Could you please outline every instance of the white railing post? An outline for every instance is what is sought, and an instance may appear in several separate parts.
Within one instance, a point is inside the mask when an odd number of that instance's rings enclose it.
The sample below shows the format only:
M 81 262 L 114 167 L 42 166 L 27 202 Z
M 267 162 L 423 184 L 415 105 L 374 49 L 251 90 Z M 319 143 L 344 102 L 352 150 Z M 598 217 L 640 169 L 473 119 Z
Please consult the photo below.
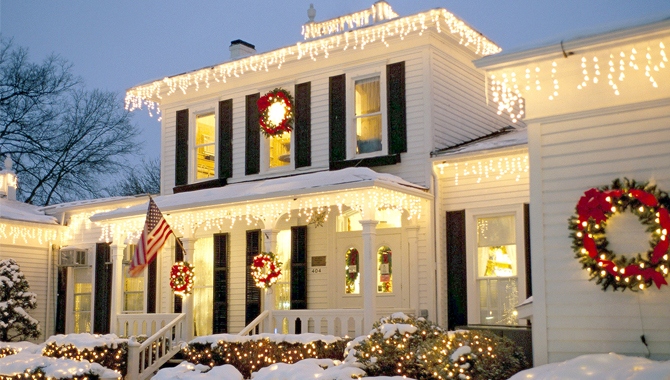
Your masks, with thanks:
M 127 372 L 125 380 L 138 380 L 139 376 L 139 364 L 140 342 L 139 344 L 133 335 L 128 342 Z

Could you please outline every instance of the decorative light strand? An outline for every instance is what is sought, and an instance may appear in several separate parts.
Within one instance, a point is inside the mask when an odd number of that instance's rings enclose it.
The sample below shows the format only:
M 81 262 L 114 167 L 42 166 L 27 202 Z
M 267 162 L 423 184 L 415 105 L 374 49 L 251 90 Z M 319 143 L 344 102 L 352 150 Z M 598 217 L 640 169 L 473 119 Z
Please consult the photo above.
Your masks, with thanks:
M 522 173 L 528 173 L 529 169 L 529 165 L 528 154 L 512 157 L 504 157 L 496 159 L 487 159 L 472 161 L 451 163 L 443 162 L 436 165 L 440 170 L 440 174 L 444 174 L 445 168 L 452 168 L 454 175 L 454 185 L 459 185 L 459 176 L 465 177 L 476 176 L 476 183 L 480 183 L 483 179 L 494 178 L 496 180 L 514 178 L 517 182 L 521 179 Z
M 26 245 L 30 241 L 36 241 L 41 245 L 47 242 L 57 242 L 59 234 L 57 228 L 24 227 L 9 225 L 4 223 L 0 223 L 0 236 L 4 239 L 11 239 L 14 245 L 18 239 L 23 240 Z
M 347 27 L 352 29 L 364 26 L 381 21 L 393 19 L 400 16 L 393 11 L 390 5 L 384 1 L 378 1 L 368 9 L 340 17 L 317 23 L 311 22 L 303 25 L 301 33 L 305 40 L 316 38 L 345 31 Z
M 572 59 L 555 61 L 551 61 L 551 87 L 542 86 L 539 78 L 540 68 L 539 63 L 522 69 L 526 80 L 523 92 L 516 80 L 517 72 L 519 68 L 505 69 L 496 74 L 492 74 L 489 79 L 489 86 L 493 102 L 498 103 L 498 114 L 507 113 L 514 124 L 525 115 L 523 96 L 534 90 L 543 92 L 543 87 L 551 90 L 547 96 L 549 100 L 555 100 L 559 94 L 559 84 L 556 78 L 559 67 L 564 71 L 579 69 L 578 81 L 574 86 L 579 90 L 585 89 L 589 83 L 597 84 L 606 82 L 612 89 L 612 93 L 616 96 L 621 95 L 617 83 L 624 81 L 627 77 L 624 73 L 628 68 L 634 70 L 628 77 L 636 71 L 641 71 L 641 65 L 644 69 L 644 80 L 649 81 L 652 88 L 658 88 L 659 85 L 654 75 L 667 67 L 668 61 L 663 41 L 650 42 L 643 48 L 632 46 L 625 47 L 616 52 L 607 51 L 585 54 L 577 60 Z M 568 79 L 572 77 L 569 73 L 561 77 Z M 639 74 L 635 74 L 635 79 L 639 78 Z M 580 67 L 575 68 L 576 61 Z M 606 75 L 607 80 L 601 79 Z
M 396 18 L 384 23 L 301 43 L 266 53 L 259 54 L 184 74 L 166 78 L 148 84 L 135 87 L 127 91 L 125 99 L 125 108 L 130 111 L 147 107 L 151 116 L 160 114 L 159 100 L 180 91 L 185 94 L 192 88 L 197 92 L 201 86 L 208 88 L 213 83 L 227 83 L 228 79 L 237 78 L 246 73 L 263 71 L 268 72 L 272 69 L 280 69 L 288 59 L 297 60 L 308 57 L 315 62 L 320 54 L 326 59 L 334 51 L 339 51 L 363 49 L 369 44 L 383 44 L 388 47 L 388 38 L 397 37 L 401 39 L 412 33 L 422 34 L 432 26 L 440 34 L 444 27 L 458 40 L 460 44 L 469 48 L 476 54 L 482 56 L 498 53 L 501 49 L 448 11 L 440 9 L 402 18 Z

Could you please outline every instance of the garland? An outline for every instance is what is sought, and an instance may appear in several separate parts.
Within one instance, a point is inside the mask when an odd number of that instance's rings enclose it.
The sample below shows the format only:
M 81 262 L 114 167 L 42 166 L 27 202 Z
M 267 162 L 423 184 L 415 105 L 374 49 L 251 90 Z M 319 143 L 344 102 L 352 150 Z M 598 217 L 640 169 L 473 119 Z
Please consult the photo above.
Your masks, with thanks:
M 569 225 L 575 256 L 589 273 L 590 280 L 594 280 L 606 290 L 610 285 L 616 292 L 619 288 L 637 291 L 655 285 L 660 289 L 662 285 L 668 285 L 666 279 L 670 262 L 668 258 L 670 219 L 669 211 L 670 201 L 668 194 L 646 183 L 616 179 L 611 186 L 605 186 L 599 189 L 594 188 L 586 191 L 576 206 L 576 215 L 569 219 Z M 645 253 L 629 259 L 622 255 L 618 256 L 608 249 L 608 241 L 605 234 L 608 219 L 616 213 L 627 210 L 637 216 L 642 224 L 646 226 L 646 231 L 651 233 L 650 249 Z
M 383 292 L 392 292 L 392 283 L 391 279 L 392 271 L 392 252 L 390 248 L 384 246 L 380 248 L 378 252 L 379 256 L 379 261 L 380 265 L 379 269 L 381 273 L 381 265 L 388 264 L 388 271 L 389 281 L 383 281 L 381 277 L 383 274 L 380 277 L 380 282 L 382 282 Z
M 353 294 L 355 290 L 355 283 L 359 276 L 359 252 L 354 248 L 350 248 L 346 253 L 345 257 L 347 269 L 346 282 L 346 293 Z
M 268 288 L 278 281 L 282 273 L 281 268 L 282 264 L 275 256 L 272 252 L 263 252 L 253 258 L 251 273 L 255 281 L 257 287 L 262 288 Z
M 171 276 L 170 285 L 173 290 L 174 294 L 184 297 L 191 293 L 193 288 L 195 275 L 194 272 L 194 265 L 184 261 L 179 261 L 174 264 L 171 269 Z
M 260 114 L 260 123 L 261 131 L 266 137 L 270 137 L 283 134 L 285 132 L 291 132 L 292 128 L 294 114 L 292 109 L 293 107 L 293 99 L 289 92 L 281 88 L 276 88 L 260 98 L 257 103 Z M 282 114 L 279 121 L 270 119 L 271 115 L 274 119 L 278 118 L 278 114 Z

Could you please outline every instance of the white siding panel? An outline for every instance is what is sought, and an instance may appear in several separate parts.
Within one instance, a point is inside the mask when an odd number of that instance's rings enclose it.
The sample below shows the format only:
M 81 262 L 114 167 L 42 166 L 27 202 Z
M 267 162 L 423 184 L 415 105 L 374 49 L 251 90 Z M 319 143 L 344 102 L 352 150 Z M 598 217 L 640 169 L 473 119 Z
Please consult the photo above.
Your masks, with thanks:
M 588 275 L 574 257 L 566 221 L 574 212 L 576 204 L 585 191 L 591 188 L 610 184 L 613 179 L 626 177 L 640 181 L 654 180 L 663 191 L 670 188 L 670 123 L 670 106 L 662 105 L 657 107 L 586 116 L 579 119 L 544 123 L 540 125 L 542 180 L 541 186 L 544 233 L 542 244 L 544 252 L 544 277 L 546 290 L 547 336 L 548 361 L 552 362 L 592 353 L 616 352 L 621 354 L 640 355 L 648 353 L 640 340 L 642 333 L 646 336 L 653 358 L 667 360 L 670 356 L 670 328 L 665 317 L 670 311 L 670 294 L 666 287 L 648 289 L 641 293 L 602 291 L 601 287 L 588 279 Z

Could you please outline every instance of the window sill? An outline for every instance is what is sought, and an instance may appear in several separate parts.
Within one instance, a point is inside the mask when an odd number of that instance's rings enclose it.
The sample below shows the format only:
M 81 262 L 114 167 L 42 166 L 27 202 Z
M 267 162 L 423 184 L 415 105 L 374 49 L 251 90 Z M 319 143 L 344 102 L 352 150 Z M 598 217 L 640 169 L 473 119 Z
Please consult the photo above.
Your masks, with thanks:
M 330 163 L 330 170 L 337 170 L 352 167 L 367 167 L 384 166 L 397 164 L 401 162 L 401 158 L 399 153 L 396 154 L 381 156 L 339 161 L 334 161 Z
M 191 184 L 175 186 L 173 189 L 173 193 L 177 194 L 178 193 L 193 191 L 212 188 L 225 186 L 227 183 L 227 179 L 215 179 L 213 180 L 193 183 Z

